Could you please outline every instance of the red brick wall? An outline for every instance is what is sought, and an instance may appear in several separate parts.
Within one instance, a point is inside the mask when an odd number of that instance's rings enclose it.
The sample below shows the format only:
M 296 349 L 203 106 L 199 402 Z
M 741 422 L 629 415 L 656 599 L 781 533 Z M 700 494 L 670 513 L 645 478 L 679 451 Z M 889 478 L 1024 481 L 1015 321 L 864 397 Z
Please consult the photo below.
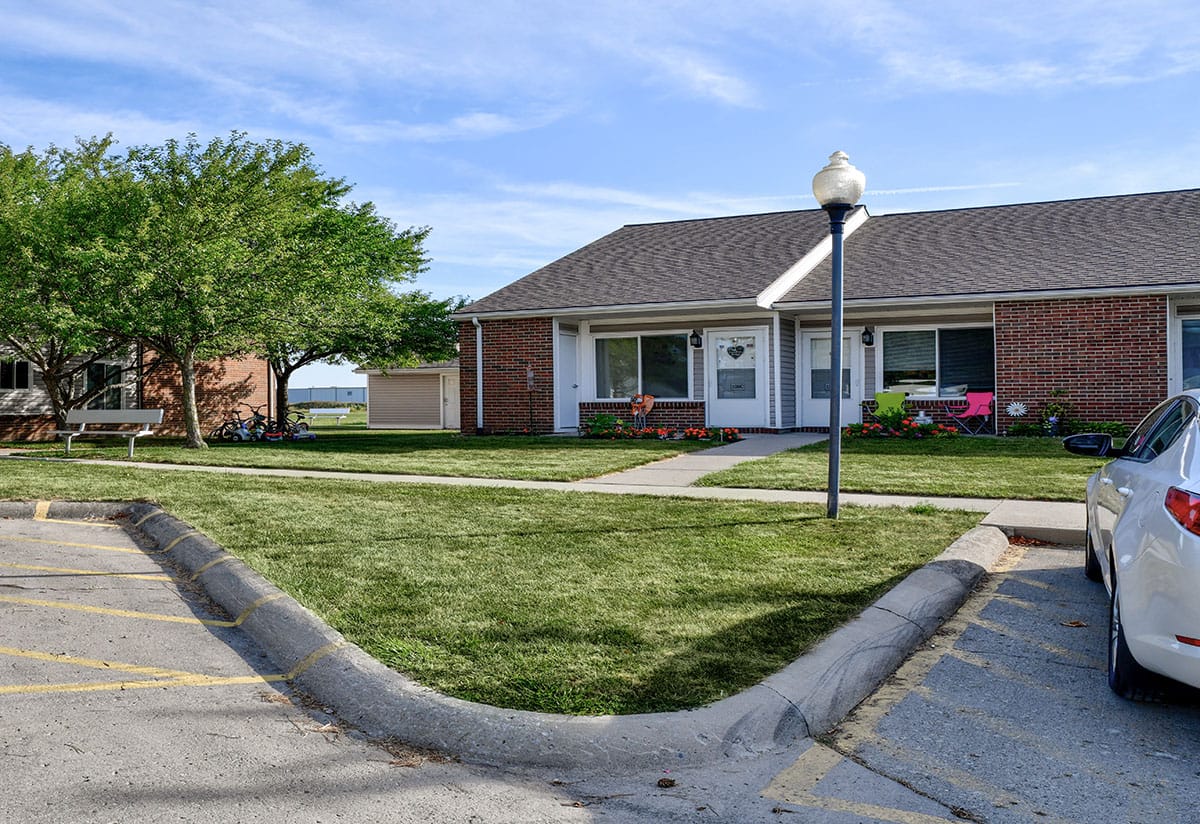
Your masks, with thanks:
M 1003 412 L 1010 402 L 1021 401 L 1030 409 L 1024 421 L 1037 422 L 1052 390 L 1064 389 L 1074 418 L 1089 421 L 1120 421 L 1133 425 L 1167 394 L 1167 298 L 1162 296 L 1116 297 L 998 302 L 995 307 L 997 406 L 1001 430 L 1016 420 Z
M 0 415 L 0 441 L 41 440 L 50 440 L 56 437 L 51 433 L 58 428 L 52 414 L 43 415 Z
M 654 407 L 647 416 L 647 426 L 656 428 L 685 429 L 691 427 L 703 427 L 705 423 L 705 403 L 696 401 L 656 401 Z M 612 401 L 610 402 L 585 402 L 580 404 L 580 422 L 585 423 L 596 414 L 612 414 L 632 424 L 631 405 L 628 401 Z
M 225 419 L 229 411 L 243 401 L 256 406 L 267 402 L 268 367 L 264 360 L 250 359 L 214 361 L 199 366 L 197 392 L 202 430 L 205 434 Z M 142 408 L 164 408 L 163 426 L 154 428 L 156 433 L 178 435 L 184 434 L 179 372 L 175 366 L 165 364 L 146 379 L 142 397 Z M 51 440 L 56 427 L 52 414 L 40 415 L 0 415 L 0 440 Z
M 553 358 L 553 324 L 550 318 L 481 320 L 483 333 L 484 417 L 482 433 L 524 432 L 547 433 L 554 431 Z M 476 329 L 472 321 L 459 324 L 460 394 L 461 432 L 476 433 Z M 533 369 L 533 391 L 528 388 L 528 372 Z
M 200 413 L 201 429 L 204 434 L 226 419 L 230 410 L 237 408 L 240 403 L 248 403 L 254 406 L 267 403 L 268 367 L 264 360 L 256 358 L 228 359 L 203 363 L 197 369 L 197 401 Z M 165 409 L 163 425 L 155 430 L 164 434 L 182 435 L 184 431 L 181 395 L 181 379 L 177 366 L 165 364 L 147 378 L 143 390 L 142 408 L 161 408 Z M 271 410 L 263 409 L 269 415 Z

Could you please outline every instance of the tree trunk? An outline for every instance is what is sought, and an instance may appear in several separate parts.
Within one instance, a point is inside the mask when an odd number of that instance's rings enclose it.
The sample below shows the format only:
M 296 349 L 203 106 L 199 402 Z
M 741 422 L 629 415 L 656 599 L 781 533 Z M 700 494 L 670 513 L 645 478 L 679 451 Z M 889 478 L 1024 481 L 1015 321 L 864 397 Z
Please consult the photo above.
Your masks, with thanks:
M 271 369 L 275 383 L 275 402 L 274 417 L 281 429 L 287 421 L 290 406 L 288 395 L 289 384 L 291 375 L 295 371 L 295 367 L 278 368 L 277 363 L 271 362 Z
M 204 440 L 201 432 L 196 395 L 195 353 L 193 349 L 187 348 L 182 352 L 178 363 L 181 373 L 182 399 L 186 437 L 185 448 L 207 449 L 207 444 Z
M 68 407 L 63 394 L 70 394 L 62 392 L 62 387 L 55 372 L 42 368 L 42 375 L 43 382 L 46 388 L 56 422 L 56 427 L 61 430 L 66 428 L 66 414 Z

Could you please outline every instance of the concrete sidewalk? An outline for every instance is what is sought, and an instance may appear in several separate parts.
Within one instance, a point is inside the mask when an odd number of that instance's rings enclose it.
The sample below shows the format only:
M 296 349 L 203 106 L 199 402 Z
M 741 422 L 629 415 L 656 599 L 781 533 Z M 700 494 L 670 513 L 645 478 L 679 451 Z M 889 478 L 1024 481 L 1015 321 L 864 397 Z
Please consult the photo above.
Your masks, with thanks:
M 810 433 L 788 433 L 775 435 L 747 435 L 743 440 L 699 452 L 680 455 L 640 467 L 582 481 L 586 485 L 612 485 L 682 487 L 688 487 L 707 474 L 726 469 L 746 461 L 762 458 L 788 450 L 827 440 L 827 435 Z

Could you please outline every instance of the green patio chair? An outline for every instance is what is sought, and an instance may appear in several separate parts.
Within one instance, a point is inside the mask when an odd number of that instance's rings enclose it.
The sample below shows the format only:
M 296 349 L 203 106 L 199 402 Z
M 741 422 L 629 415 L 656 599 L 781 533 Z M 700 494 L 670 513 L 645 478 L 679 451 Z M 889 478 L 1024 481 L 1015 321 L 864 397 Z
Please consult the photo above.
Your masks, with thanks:
M 898 412 L 903 413 L 905 409 L 906 394 L 902 392 L 876 392 L 873 409 L 864 404 L 864 414 L 877 422 L 881 422 L 881 416 Z

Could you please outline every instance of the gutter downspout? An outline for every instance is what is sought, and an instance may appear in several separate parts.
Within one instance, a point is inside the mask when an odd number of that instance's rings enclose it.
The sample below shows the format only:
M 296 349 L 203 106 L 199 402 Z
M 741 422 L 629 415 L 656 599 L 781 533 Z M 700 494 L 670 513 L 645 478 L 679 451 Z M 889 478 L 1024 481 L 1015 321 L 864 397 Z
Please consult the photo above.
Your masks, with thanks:
M 482 326 L 478 316 L 473 316 L 472 321 L 476 331 L 476 362 L 475 367 L 476 389 L 476 435 L 483 434 L 484 422 L 484 398 L 483 393 L 484 389 L 483 368 L 483 335 Z

